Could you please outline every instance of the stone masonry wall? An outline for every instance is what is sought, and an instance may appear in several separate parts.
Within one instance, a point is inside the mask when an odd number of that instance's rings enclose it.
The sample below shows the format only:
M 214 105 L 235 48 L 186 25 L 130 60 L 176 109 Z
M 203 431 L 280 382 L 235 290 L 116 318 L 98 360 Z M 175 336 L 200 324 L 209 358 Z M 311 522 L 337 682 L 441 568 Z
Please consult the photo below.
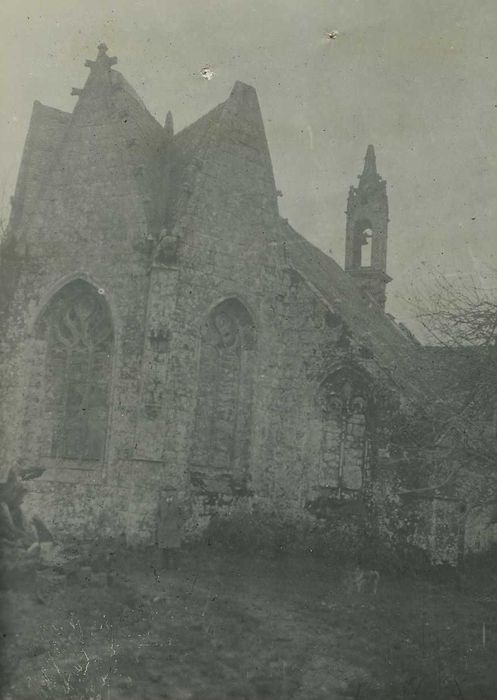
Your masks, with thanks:
M 58 534 L 85 537 L 126 534 L 129 542 L 155 542 L 161 490 L 168 489 L 182 505 L 187 532 L 203 527 L 212 513 L 256 503 L 298 519 L 317 502 L 331 504 L 336 497 L 361 500 L 375 465 L 376 445 L 366 435 L 370 383 L 387 382 L 372 354 L 360 353 L 343 320 L 287 259 L 270 159 L 255 91 L 238 83 L 206 137 L 187 192 L 183 189 L 173 228 L 158 235 L 136 166 L 141 154 L 129 155 L 131 142 L 141 138 L 122 109 L 117 110 L 101 85 L 90 103 L 78 102 L 53 172 L 30 219 L 21 222 L 15 232 L 19 270 L 3 341 L 4 359 L 3 409 L 9 438 L 3 446 L 3 462 L 22 468 L 44 466 L 44 475 L 33 482 L 27 502 Z M 113 326 L 112 382 L 105 457 L 98 464 L 58 459 L 40 449 L 46 442 L 44 371 L 47 347 L 36 323 L 57 291 L 76 278 L 91 284 L 106 301 Z M 194 465 L 195 445 L 209 442 L 210 435 L 199 436 L 199 410 L 199 378 L 217 377 L 212 388 L 218 461 L 215 480 L 210 478 L 206 450 L 199 451 L 206 464 Z M 330 405 L 323 410 L 323 381 L 335 375 L 337 396 L 325 396 Z M 215 309 L 226 310 L 216 318 Z

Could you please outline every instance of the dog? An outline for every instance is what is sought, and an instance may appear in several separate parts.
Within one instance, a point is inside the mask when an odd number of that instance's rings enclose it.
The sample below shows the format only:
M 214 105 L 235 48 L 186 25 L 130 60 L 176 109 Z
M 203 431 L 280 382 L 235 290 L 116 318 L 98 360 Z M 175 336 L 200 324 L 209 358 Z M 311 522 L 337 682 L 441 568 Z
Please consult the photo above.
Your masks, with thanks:
M 353 582 L 356 589 L 357 593 L 361 594 L 368 593 L 376 596 L 380 579 L 380 575 L 377 570 L 365 569 L 357 566 L 353 575 Z

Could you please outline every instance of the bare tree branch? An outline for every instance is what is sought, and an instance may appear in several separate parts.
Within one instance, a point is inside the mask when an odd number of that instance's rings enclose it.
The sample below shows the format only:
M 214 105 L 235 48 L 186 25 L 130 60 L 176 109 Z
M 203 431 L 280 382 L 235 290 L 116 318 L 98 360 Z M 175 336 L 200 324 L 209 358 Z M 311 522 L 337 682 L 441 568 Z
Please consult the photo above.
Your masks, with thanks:
M 487 285 L 480 284 L 471 277 L 450 278 L 433 270 L 430 283 L 421 291 L 413 295 L 410 300 L 418 320 L 433 340 L 433 346 L 426 348 L 426 371 L 433 374 L 432 396 L 428 398 L 425 408 L 434 431 L 438 436 L 437 445 L 443 449 L 445 460 L 464 465 L 464 469 L 457 467 L 446 479 L 441 475 L 442 465 L 435 467 L 435 473 L 429 474 L 429 480 L 438 481 L 438 485 L 405 491 L 401 495 L 412 493 L 434 493 L 457 480 L 456 492 L 462 494 L 469 509 L 492 504 L 497 501 L 497 271 L 492 270 Z

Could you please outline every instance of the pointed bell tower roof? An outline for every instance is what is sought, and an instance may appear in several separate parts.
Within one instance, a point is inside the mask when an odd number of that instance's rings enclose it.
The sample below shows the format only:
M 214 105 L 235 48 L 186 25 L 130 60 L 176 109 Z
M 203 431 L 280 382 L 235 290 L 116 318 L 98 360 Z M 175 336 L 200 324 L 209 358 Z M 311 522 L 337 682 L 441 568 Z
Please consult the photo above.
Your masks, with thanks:
M 364 165 L 363 174 L 364 176 L 371 175 L 377 175 L 376 163 L 376 159 L 374 147 L 373 145 L 368 145 L 365 158 Z
M 391 279 L 386 272 L 387 261 L 388 211 L 388 200 L 385 180 L 378 174 L 374 146 L 368 145 L 362 171 L 357 187 L 350 187 L 347 205 L 345 269 L 350 275 L 354 276 L 364 293 L 375 300 L 382 309 L 385 305 L 385 286 Z
M 362 173 L 359 176 L 359 187 L 368 185 L 366 186 L 376 185 L 382 182 L 382 178 L 378 173 L 376 163 L 376 158 L 374 146 L 370 144 L 368 145 L 364 161 L 364 165 Z

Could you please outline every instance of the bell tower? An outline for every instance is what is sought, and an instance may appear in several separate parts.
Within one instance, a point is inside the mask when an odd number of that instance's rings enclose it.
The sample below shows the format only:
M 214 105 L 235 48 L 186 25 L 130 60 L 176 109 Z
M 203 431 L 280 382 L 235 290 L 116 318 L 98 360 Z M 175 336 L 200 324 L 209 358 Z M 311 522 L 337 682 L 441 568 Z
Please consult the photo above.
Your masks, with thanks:
M 372 298 L 384 309 L 386 298 L 386 284 L 392 280 L 386 273 L 387 253 L 388 203 L 386 188 L 386 183 L 377 172 L 374 146 L 368 145 L 363 171 L 359 178 L 358 187 L 350 187 L 346 216 L 346 236 L 345 271 L 355 278 L 363 293 Z

